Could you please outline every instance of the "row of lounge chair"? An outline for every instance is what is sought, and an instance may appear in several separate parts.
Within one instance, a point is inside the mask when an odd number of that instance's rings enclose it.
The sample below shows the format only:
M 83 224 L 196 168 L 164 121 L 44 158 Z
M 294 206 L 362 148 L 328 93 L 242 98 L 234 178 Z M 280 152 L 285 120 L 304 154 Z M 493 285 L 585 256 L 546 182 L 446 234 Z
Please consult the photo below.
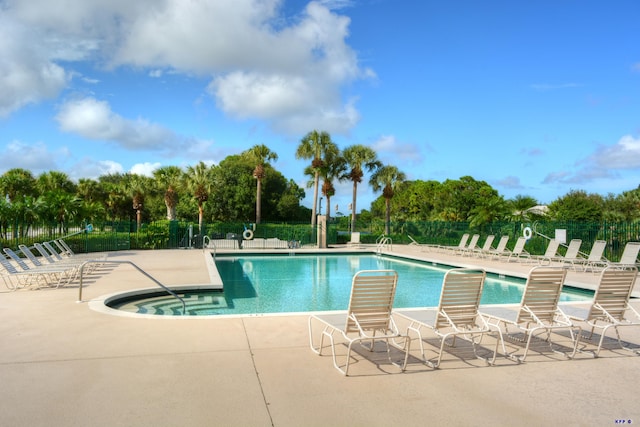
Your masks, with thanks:
M 559 254 L 560 242 L 555 239 L 550 239 L 544 255 L 532 255 L 524 248 L 527 240 L 524 236 L 518 238 L 512 250 L 508 248 L 509 235 L 502 236 L 495 248 L 491 246 L 495 239 L 495 235 L 488 235 L 482 247 L 478 246 L 479 234 L 470 235 L 466 232 L 461 238 L 460 243 L 455 246 L 420 244 L 409 235 L 410 245 L 418 246 L 427 251 L 447 252 L 465 256 L 474 256 L 496 260 L 502 260 L 508 262 L 529 262 L 544 265 L 549 265 L 556 263 L 570 267 L 575 270 L 591 271 L 596 272 L 610 265 L 622 266 L 627 265 L 636 265 L 638 256 L 640 252 L 640 242 L 628 242 L 625 246 L 622 256 L 618 262 L 611 262 L 604 257 L 604 253 L 607 243 L 603 240 L 595 240 L 588 256 L 580 251 L 582 239 L 575 239 L 571 240 L 564 255 Z
M 623 326 L 640 326 L 640 314 L 628 303 L 639 271 L 635 266 L 622 267 L 608 265 L 601 273 L 599 285 L 592 301 L 584 304 L 567 303 L 559 304 L 561 291 L 567 274 L 567 268 L 543 266 L 536 266 L 530 270 L 519 306 L 479 306 L 486 275 L 485 270 L 453 269 L 445 274 L 438 308 L 392 309 L 398 277 L 394 270 L 359 271 L 353 278 L 349 307 L 346 313 L 336 312 L 310 315 L 308 322 L 310 348 L 321 356 L 324 349 L 330 345 L 334 367 L 348 376 L 354 344 L 368 343 L 367 350 L 374 351 L 376 341 L 383 341 L 389 361 L 405 370 L 408 362 L 414 335 L 418 339 L 421 361 L 433 368 L 440 366 L 445 346 L 455 347 L 457 338 L 471 342 L 475 356 L 493 366 L 499 351 L 511 361 L 524 362 L 530 350 L 532 341 L 542 336 L 541 341 L 548 343 L 552 351 L 573 359 L 577 352 L 588 353 L 597 357 L 601 351 L 606 333 L 613 328 L 621 348 L 638 354 L 638 349 L 631 348 L 623 343 L 618 329 Z M 496 334 L 494 351 L 486 357 L 478 353 L 483 336 L 491 333 Z M 433 357 L 428 357 L 426 332 L 432 333 L 441 342 Z M 596 329 L 600 331 L 600 340 L 589 349 L 581 341 L 583 327 L 590 333 L 585 339 L 592 340 Z M 566 331 L 561 340 L 570 342 L 569 346 L 552 342 L 551 335 L 560 330 Z M 346 357 L 343 363 L 338 356 L 337 346 L 346 341 L 347 347 Z M 404 355 L 402 360 L 393 361 L 390 350 L 394 346 Z M 513 351 L 507 350 L 506 340 L 521 344 Z M 403 332 L 397 325 L 401 318 L 409 325 Z
M 81 268 L 86 265 L 85 271 L 89 273 L 100 264 L 94 262 L 86 263 L 86 261 L 97 261 L 104 259 L 105 255 L 98 257 L 94 255 L 77 255 L 63 239 L 58 239 L 49 242 L 35 243 L 32 248 L 25 245 L 19 245 L 19 253 L 10 248 L 3 248 L 4 255 L 0 255 L 0 264 L 2 268 L 0 276 L 8 289 L 13 290 L 28 287 L 38 288 L 43 287 L 57 287 L 70 284 L 77 278 Z

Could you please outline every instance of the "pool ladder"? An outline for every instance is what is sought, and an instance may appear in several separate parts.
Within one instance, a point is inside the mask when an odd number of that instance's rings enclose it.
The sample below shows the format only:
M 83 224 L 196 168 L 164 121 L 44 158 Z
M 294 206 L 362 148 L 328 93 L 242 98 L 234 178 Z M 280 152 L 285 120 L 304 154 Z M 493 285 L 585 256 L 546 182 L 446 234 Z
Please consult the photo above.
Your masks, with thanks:
M 123 261 L 109 260 L 87 260 L 81 264 L 79 272 L 79 286 L 78 303 L 83 302 L 82 298 L 83 284 L 83 279 L 84 269 L 86 265 L 91 264 L 104 264 L 108 263 L 113 264 L 129 264 L 141 273 L 147 277 L 151 280 L 157 285 L 163 289 L 169 294 L 180 301 L 182 305 L 182 314 L 185 315 L 186 313 L 186 304 L 183 298 L 181 297 L 172 290 L 158 281 L 158 280 L 153 277 L 134 263 L 130 261 L 122 260 Z
M 386 236 L 383 234 L 376 239 L 376 252 L 380 254 L 383 250 L 387 250 L 391 251 L 392 249 L 392 240 L 390 237 Z

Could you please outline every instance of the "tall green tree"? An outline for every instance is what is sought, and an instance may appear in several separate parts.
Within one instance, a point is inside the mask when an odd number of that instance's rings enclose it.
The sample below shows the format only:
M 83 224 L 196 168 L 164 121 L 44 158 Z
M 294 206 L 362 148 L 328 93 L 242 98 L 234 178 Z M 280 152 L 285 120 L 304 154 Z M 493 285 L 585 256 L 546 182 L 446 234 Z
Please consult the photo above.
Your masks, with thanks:
M 277 161 L 278 157 L 276 153 L 271 151 L 268 147 L 263 144 L 259 144 L 254 146 L 245 152 L 244 154 L 248 156 L 255 165 L 253 172 L 253 177 L 257 179 L 256 200 L 256 217 L 255 221 L 258 225 L 261 223 L 262 193 L 262 182 L 265 176 L 265 165 L 272 161 Z
M 314 173 L 314 195 L 312 204 L 311 225 L 315 227 L 317 220 L 317 204 L 318 198 L 320 173 L 325 163 L 324 159 L 328 152 L 338 152 L 337 145 L 331 139 L 330 134 L 324 131 L 320 132 L 315 130 L 308 133 L 301 141 L 296 151 L 296 158 L 301 159 L 312 159 L 311 167 Z
M 36 181 L 32 173 L 26 169 L 18 168 L 7 170 L 0 178 L 0 191 L 2 195 L 8 197 L 10 202 L 14 202 L 21 197 L 26 196 L 37 196 Z
M 511 214 L 513 219 L 518 222 L 525 222 L 534 219 L 535 214 L 530 209 L 538 205 L 538 201 L 534 198 L 530 196 L 522 195 L 516 195 L 514 199 L 510 201 L 512 212 Z
M 196 200 L 198 205 L 198 215 L 199 233 L 202 235 L 204 231 L 203 229 L 204 211 L 204 205 L 209 199 L 212 183 L 212 168 L 208 167 L 204 162 L 201 161 L 194 166 L 188 166 L 187 168 L 186 175 L 187 185 L 191 193 Z
M 567 220 L 587 222 L 598 222 L 602 220 L 604 209 L 603 197 L 597 194 L 589 194 L 582 190 L 572 190 L 567 194 L 558 198 L 549 205 L 549 216 L 556 220 Z
M 41 194 L 50 191 L 61 191 L 67 193 L 74 193 L 77 191 L 77 187 L 69 178 L 67 174 L 57 171 L 48 171 L 39 175 L 36 182 L 36 186 L 40 193 Z
M 349 179 L 353 183 L 353 187 L 351 209 L 351 232 L 355 232 L 356 214 L 357 187 L 364 175 L 364 171 L 373 172 L 378 168 L 382 166 L 381 162 L 377 158 L 377 153 L 371 148 L 360 144 L 356 144 L 348 147 L 342 151 L 347 167 L 347 171 L 344 176 L 345 179 Z
M 374 191 L 380 191 L 382 188 L 382 195 L 385 200 L 385 234 L 390 235 L 390 224 L 391 200 L 394 196 L 395 192 L 399 189 L 400 185 L 406 180 L 406 175 L 394 166 L 387 165 L 377 168 L 372 175 L 369 182 Z
M 154 170 L 153 174 L 156 181 L 164 193 L 163 197 L 166 208 L 166 218 L 169 220 L 176 220 L 176 207 L 179 200 L 179 196 L 177 191 L 184 177 L 183 170 L 176 166 L 166 166 Z
M 326 214 L 327 222 L 329 222 L 331 217 L 331 199 L 335 194 L 336 191 L 333 182 L 336 180 L 340 181 L 344 179 L 344 175 L 347 169 L 346 161 L 337 150 L 331 150 L 326 153 L 325 162 L 320 174 L 323 180 L 323 182 L 321 190 L 323 195 L 327 200 L 326 207 Z
M 98 181 L 102 187 L 105 195 L 104 202 L 106 211 L 109 219 L 118 220 L 131 220 L 131 210 L 129 184 L 130 174 L 113 173 L 98 177 Z
M 470 210 L 469 217 L 471 227 L 476 227 L 481 225 L 503 220 L 509 217 L 511 209 L 509 203 L 506 202 L 502 196 L 492 191 L 491 187 L 483 187 L 480 191 L 479 197 L 474 207 Z
M 446 221 L 466 221 L 470 219 L 471 215 L 471 210 L 477 205 L 481 204 L 482 200 L 488 197 L 500 196 L 497 191 L 484 181 L 478 181 L 469 176 L 464 176 L 457 180 L 446 180 L 440 188 L 436 198 L 436 208 L 439 213 L 439 219 Z
M 149 178 L 142 175 L 131 174 L 129 182 L 129 192 L 132 202 L 132 207 L 136 214 L 136 218 L 137 230 L 140 230 L 142 221 L 142 216 L 146 201 L 147 192 L 152 186 Z

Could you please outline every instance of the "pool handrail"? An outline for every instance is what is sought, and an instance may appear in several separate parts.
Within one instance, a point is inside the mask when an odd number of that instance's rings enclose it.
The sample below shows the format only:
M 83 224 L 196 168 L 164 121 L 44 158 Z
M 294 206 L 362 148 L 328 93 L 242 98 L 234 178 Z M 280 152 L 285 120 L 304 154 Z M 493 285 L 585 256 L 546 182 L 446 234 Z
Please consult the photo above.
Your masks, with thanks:
M 79 272 L 79 286 L 78 303 L 85 302 L 82 300 L 83 280 L 83 276 L 84 268 L 87 264 L 94 263 L 98 263 L 102 264 L 106 263 L 121 264 L 129 264 L 139 271 L 141 273 L 150 279 L 156 284 L 162 288 L 175 298 L 181 302 L 182 306 L 182 314 L 185 315 L 186 313 L 186 304 L 183 298 L 178 295 L 172 290 L 160 282 L 148 273 L 131 261 L 125 260 L 87 260 L 81 264 Z

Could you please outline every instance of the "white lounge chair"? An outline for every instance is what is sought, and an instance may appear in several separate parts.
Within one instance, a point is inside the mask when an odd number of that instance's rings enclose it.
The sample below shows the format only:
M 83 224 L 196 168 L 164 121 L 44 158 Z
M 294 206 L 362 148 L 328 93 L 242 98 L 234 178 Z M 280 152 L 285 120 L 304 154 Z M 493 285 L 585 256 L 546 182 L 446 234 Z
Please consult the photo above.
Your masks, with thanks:
M 546 250 L 544 254 L 540 256 L 532 256 L 531 259 L 537 261 L 539 265 L 550 265 L 553 260 L 557 258 L 557 253 L 560 246 L 560 242 L 555 239 L 550 239 Z
M 485 240 L 482 247 L 474 250 L 472 252 L 473 255 L 478 256 L 482 256 L 487 253 L 491 250 L 492 250 L 493 241 L 495 240 L 495 235 L 488 235 Z
M 387 355 L 390 362 L 404 370 L 408 359 L 410 340 L 406 335 L 401 334 L 392 316 L 392 310 L 398 278 L 397 272 L 390 270 L 364 270 L 356 273 L 353 278 L 349 306 L 346 314 L 341 312 L 310 315 L 308 323 L 310 348 L 317 354 L 321 355 L 325 346 L 324 339 L 329 339 L 335 368 L 347 376 L 351 360 L 351 351 L 354 344 L 370 341 L 369 351 L 374 351 L 375 340 L 385 340 Z M 396 346 L 396 339 L 405 341 L 402 350 L 405 354 L 402 365 L 391 362 L 390 345 Z M 340 336 L 347 344 L 346 362 L 339 365 L 336 349 L 337 343 L 334 335 Z M 319 324 L 322 329 L 318 347 L 314 341 L 314 324 Z
M 361 247 L 361 243 L 360 239 L 361 235 L 360 232 L 352 232 L 351 235 L 351 239 L 348 243 L 347 241 L 347 246 L 352 247 L 360 248 Z
M 608 267 L 602 271 L 598 287 L 590 305 L 566 304 L 561 306 L 562 311 L 572 320 L 586 323 L 591 329 L 590 335 L 586 339 L 591 340 L 595 329 L 602 330 L 596 350 L 592 352 L 595 358 L 599 355 L 607 331 L 611 328 L 615 330 L 618 343 L 621 348 L 640 354 L 639 349 L 632 349 L 623 345 L 618 328 L 624 326 L 640 326 L 640 313 L 629 305 L 629 299 L 637 278 L 638 271 L 636 266 L 626 268 Z
M 458 250 L 456 250 L 456 254 L 457 253 L 464 256 L 469 255 L 469 256 L 474 252 L 472 251 L 478 250 L 480 249 L 478 245 L 478 243 L 480 235 L 478 234 L 474 234 L 471 238 L 468 244 L 464 247 Z
M 607 266 L 609 262 L 604 256 L 604 253 L 607 243 L 605 240 L 596 240 L 593 244 L 590 252 L 586 260 L 583 262 L 579 260 L 574 261 L 574 263 L 578 262 L 582 264 L 584 271 L 588 271 L 589 269 L 593 272 L 596 272 L 598 268 L 603 268 Z
M 609 262 L 609 265 L 621 267 L 628 266 L 637 266 L 637 259 L 640 252 L 640 242 L 627 242 L 624 249 L 620 259 L 618 262 Z
M 34 286 L 38 288 L 42 286 L 54 286 L 58 287 L 61 283 L 68 280 L 67 272 L 63 270 L 54 270 L 42 268 L 29 268 L 28 265 L 26 270 L 18 270 L 14 264 L 8 259 L 4 255 L 0 255 L 0 263 L 4 271 L 1 275 L 4 282 L 8 289 L 15 290 L 22 287 Z
M 410 241 L 409 246 L 421 246 L 421 244 L 416 241 L 412 236 L 407 234 L 407 238 L 408 237 Z
M 464 233 L 461 238 L 457 246 L 438 245 L 437 248 L 438 249 L 442 251 L 452 250 L 455 251 L 459 251 L 464 250 L 467 246 L 468 241 L 470 236 L 469 233 Z
M 515 308 L 507 306 L 489 306 L 480 308 L 480 314 L 485 317 L 487 323 L 498 331 L 503 351 L 506 356 L 517 362 L 524 362 L 527 356 L 532 339 L 541 333 L 546 333 L 545 340 L 549 342 L 552 351 L 563 354 L 572 359 L 576 352 L 581 330 L 575 327 L 571 321 L 558 307 L 561 292 L 567 273 L 566 269 L 560 268 L 536 266 L 530 270 L 520 305 Z M 551 332 L 560 329 L 565 329 L 569 330 L 573 347 L 572 352 L 568 354 L 555 350 L 550 340 Z M 522 356 L 514 356 L 515 352 L 507 353 L 505 342 L 505 335 L 519 341 L 523 341 L 511 335 L 509 328 L 516 328 L 516 332 L 523 333 L 526 343 Z
M 396 313 L 410 321 L 407 331 L 407 335 L 414 331 L 417 336 L 420 345 L 421 355 L 425 363 L 434 368 L 440 365 L 445 344 L 454 348 L 456 342 L 456 337 L 460 337 L 472 343 L 474 356 L 490 364 L 494 364 L 499 340 L 497 340 L 491 361 L 477 354 L 477 347 L 480 343 L 484 334 L 490 331 L 489 325 L 482 316 L 478 315 L 478 309 L 486 276 L 485 270 L 452 269 L 445 274 L 439 303 L 437 308 L 429 308 L 414 310 L 397 310 Z M 431 330 L 440 340 L 440 347 L 435 361 L 426 358 L 424 346 L 423 329 Z
M 530 260 L 532 256 L 524 249 L 527 239 L 521 235 L 517 240 L 513 250 L 509 251 L 507 250 L 505 254 L 507 257 L 506 261 L 511 262 L 512 260 L 516 261 L 520 261 L 525 259 Z
M 482 257 L 491 256 L 491 259 L 499 258 L 504 255 L 511 252 L 507 249 L 507 245 L 510 238 L 509 235 L 503 235 L 499 241 L 495 249 L 491 249 L 487 252 L 481 254 Z
M 413 238 L 412 236 L 407 234 L 407 238 L 408 237 L 410 241 L 409 246 L 416 246 L 420 248 L 424 253 L 424 251 L 428 251 L 432 249 L 438 249 L 442 245 L 434 244 L 420 243 Z
M 580 255 L 580 248 L 582 243 L 582 239 L 572 239 L 569 244 L 566 251 L 564 256 L 559 256 L 553 259 L 553 261 L 557 261 L 563 263 L 564 267 L 570 264 L 573 269 L 576 270 L 576 263 L 578 263 L 583 259 Z

